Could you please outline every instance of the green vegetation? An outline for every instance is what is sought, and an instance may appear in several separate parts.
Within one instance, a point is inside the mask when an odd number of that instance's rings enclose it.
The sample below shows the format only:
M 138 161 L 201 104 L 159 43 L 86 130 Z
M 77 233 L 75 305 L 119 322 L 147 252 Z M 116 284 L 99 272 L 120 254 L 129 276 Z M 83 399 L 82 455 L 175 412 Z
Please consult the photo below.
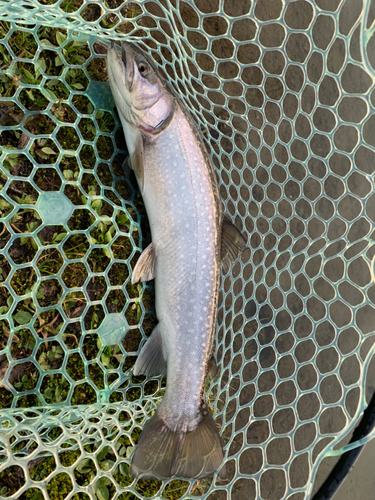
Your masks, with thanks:
M 17 362 L 7 375 L 7 386 L 0 386 L 0 409 L 36 407 L 54 405 L 88 405 L 99 402 L 100 393 L 106 393 L 110 402 L 136 401 L 142 396 L 161 395 L 161 382 L 156 380 L 144 383 L 144 377 L 128 378 L 142 340 L 142 329 L 149 336 L 155 325 L 152 293 L 141 285 L 131 285 L 129 275 L 140 253 L 133 254 L 133 248 L 141 242 L 135 222 L 145 215 L 142 199 L 123 178 L 122 165 L 125 158 L 125 144 L 121 129 L 113 136 L 117 123 L 113 114 L 105 110 L 97 109 L 85 92 L 91 79 L 100 82 L 106 81 L 105 58 L 92 56 L 89 44 L 82 41 L 67 41 L 66 30 L 42 26 L 33 33 L 19 25 L 8 38 L 10 23 L 0 22 L 0 124 L 9 128 L 0 132 L 0 145 L 9 150 L 0 169 L 0 249 L 7 248 L 7 258 L 0 255 L 0 350 L 10 345 L 9 358 Z M 137 426 L 129 438 L 123 433 L 109 447 L 97 442 L 83 446 L 86 452 L 96 457 L 97 465 L 89 458 L 80 459 L 81 452 L 73 442 L 59 457 L 38 456 L 29 462 L 29 477 L 45 486 L 51 500 L 63 500 L 72 490 L 72 477 L 81 486 L 91 485 L 96 500 L 110 500 L 118 486 L 125 487 L 133 483 L 129 473 L 129 457 L 140 436 L 141 428 Z M 42 192 L 63 192 L 76 208 L 66 224 L 44 225 L 38 210 L 38 200 Z M 103 345 L 96 331 L 105 319 L 105 307 L 109 313 L 122 313 L 131 327 L 120 345 Z M 24 483 L 24 472 L 19 466 L 13 466 L 0 473 L 0 497 L 14 495 Z M 135 488 L 145 497 L 150 497 L 160 490 L 161 482 L 140 481 Z M 176 481 L 163 492 L 163 498 L 178 499 L 186 490 L 187 484 Z M 37 486 L 26 490 L 19 496 L 20 500 L 42 500 L 43 493 Z M 60 6 L 68 13 L 80 8 L 81 0 L 66 0 Z M 96 17 L 95 3 L 84 10 L 83 17 L 90 19 Z M 97 477 L 97 466 L 103 471 L 111 471 L 115 481 Z M 117 24 L 116 16 L 108 16 L 100 22 L 105 28 Z M 26 448 L 23 441 L 16 445 L 18 452 L 32 453 L 35 443 Z M 48 433 L 48 439 L 57 439 L 63 430 L 53 426 Z M 139 8 L 129 3 L 128 19 L 139 14 Z M 14 63 L 4 40 L 7 36 L 10 49 L 18 57 Z M 133 493 L 122 493 L 121 500 L 134 500 Z M 5 373 L 7 360 L 1 355 L 0 368 Z M 73 495 L 74 500 L 87 499 L 86 493 Z M 18 90 L 16 103 L 2 100 L 13 96 Z M 126 424 L 130 417 L 123 411 L 120 419 Z M 53 4 L 53 0 L 39 0 L 45 4 Z M 116 465 L 116 453 L 123 461 Z
M 8 259 L 0 255 L 0 350 L 10 344 L 10 358 L 18 363 L 8 375 L 8 387 L 0 386 L 0 409 L 61 405 L 90 405 L 101 401 L 102 394 L 106 394 L 109 402 L 135 401 L 144 396 L 162 396 L 165 381 L 151 380 L 145 383 L 145 377 L 129 377 L 145 334 L 150 335 L 156 323 L 153 313 L 153 295 L 149 288 L 131 284 L 129 277 L 140 252 L 133 253 L 134 246 L 140 246 L 140 237 L 134 222 L 140 222 L 145 236 L 148 231 L 142 198 L 123 177 L 122 164 L 125 158 L 125 141 L 114 114 L 95 107 L 95 96 L 85 95 L 90 79 L 101 83 L 107 80 L 104 57 L 94 57 L 88 43 L 81 41 L 67 41 L 66 30 L 40 26 L 35 35 L 20 25 L 9 37 L 9 46 L 18 59 L 14 63 L 5 43 L 0 42 L 0 124 L 10 128 L 0 131 L 0 145 L 9 150 L 0 171 L 0 249 L 7 247 Z M 72 440 L 58 456 L 38 456 L 29 462 L 29 476 L 46 488 L 51 500 L 64 500 L 72 490 L 72 478 L 82 487 L 91 486 L 96 500 L 111 500 L 118 486 L 127 487 L 134 483 L 129 473 L 129 458 L 141 434 L 141 418 L 129 436 L 120 433 L 110 446 L 98 441 L 84 446 L 85 452 L 96 459 L 82 458 L 78 444 Z M 43 225 L 37 206 L 40 193 L 62 191 L 76 209 L 65 224 Z M 131 327 L 120 344 L 103 345 L 96 331 L 105 319 L 105 307 L 109 313 L 122 313 Z M 187 492 L 189 482 L 172 480 L 164 489 L 159 481 L 138 481 L 134 488 L 145 499 L 159 494 L 163 499 L 177 500 Z M 121 11 L 127 21 L 120 24 L 114 13 L 100 20 L 101 26 L 126 34 L 134 28 L 130 20 L 142 12 L 137 3 L 128 3 Z M 0 497 L 10 497 L 25 483 L 21 467 L 13 466 L 0 473 Z M 100 16 L 100 10 L 93 2 L 81 12 L 84 19 L 94 23 Z M 44 498 L 41 489 L 33 486 L 19 495 L 20 500 L 40 500 Z M 60 6 L 66 12 L 75 12 L 82 4 L 82 0 L 64 0 Z M 201 495 L 209 488 L 210 481 L 202 480 L 195 483 L 192 494 Z M 0 41 L 6 38 L 10 28 L 9 23 L 0 22 Z M 58 439 L 63 430 L 53 426 L 48 433 L 48 440 Z M 118 420 L 128 429 L 129 415 L 122 411 Z M 134 493 L 126 492 L 119 495 L 119 500 L 135 500 Z M 98 476 L 98 468 L 112 473 L 113 479 Z M 14 96 L 19 89 L 18 104 L 1 99 Z M 16 450 L 31 453 L 35 443 L 26 450 L 21 441 Z M 73 500 L 89 499 L 85 492 L 73 495 Z M 117 8 L 117 0 L 106 0 L 110 8 Z M 38 0 L 43 4 L 53 4 L 56 0 Z M 17 236 L 9 247 L 11 231 Z M 5 360 L 0 356 L 0 368 L 4 368 Z M 13 294 L 18 301 L 15 309 L 11 309 L 14 302 Z M 116 453 L 121 462 L 116 464 Z

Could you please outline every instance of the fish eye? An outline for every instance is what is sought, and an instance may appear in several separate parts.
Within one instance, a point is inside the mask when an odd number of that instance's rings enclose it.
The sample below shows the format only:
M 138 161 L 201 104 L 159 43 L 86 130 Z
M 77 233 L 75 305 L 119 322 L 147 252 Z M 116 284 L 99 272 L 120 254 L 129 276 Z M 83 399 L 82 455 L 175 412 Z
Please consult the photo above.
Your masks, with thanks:
M 138 69 L 140 73 L 142 76 L 146 76 L 149 72 L 149 66 L 144 62 L 140 62 L 138 65 Z

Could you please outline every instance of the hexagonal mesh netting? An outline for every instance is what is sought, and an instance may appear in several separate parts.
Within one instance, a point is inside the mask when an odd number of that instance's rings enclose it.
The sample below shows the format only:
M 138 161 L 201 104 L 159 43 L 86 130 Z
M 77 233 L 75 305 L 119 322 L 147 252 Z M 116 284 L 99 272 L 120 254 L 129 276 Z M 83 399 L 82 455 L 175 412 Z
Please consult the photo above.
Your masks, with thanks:
M 374 351 L 375 297 L 374 245 L 375 199 L 373 192 L 375 164 L 375 2 L 355 0 L 254 0 L 167 0 L 135 2 L 71 0 L 21 0 L 0 3 L 0 342 L 0 496 L 24 499 L 87 499 L 181 498 L 299 500 L 310 497 L 319 462 L 327 455 L 338 453 L 337 445 L 354 427 L 368 403 L 365 392 L 367 371 Z M 199 123 L 215 167 L 225 209 L 248 236 L 249 247 L 222 282 L 216 342 L 219 373 L 207 386 L 209 400 L 225 446 L 228 481 L 212 478 L 189 482 L 176 479 L 169 482 L 133 481 L 129 476 L 129 457 L 145 421 L 162 397 L 164 380 L 131 376 L 135 358 L 154 326 L 152 285 L 131 286 L 129 277 L 140 252 L 150 241 L 142 200 L 133 182 L 122 175 L 125 144 L 108 85 L 105 64 L 106 43 L 125 38 L 136 41 L 150 53 Z

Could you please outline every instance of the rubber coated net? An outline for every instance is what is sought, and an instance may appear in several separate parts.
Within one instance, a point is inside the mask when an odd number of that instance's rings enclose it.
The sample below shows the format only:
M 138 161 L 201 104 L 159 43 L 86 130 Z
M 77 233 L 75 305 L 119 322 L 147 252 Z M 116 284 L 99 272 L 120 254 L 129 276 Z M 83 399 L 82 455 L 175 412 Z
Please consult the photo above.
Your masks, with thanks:
M 374 240 L 375 102 L 375 2 L 355 0 L 284 1 L 280 0 L 214 0 L 139 2 L 64 0 L 19 0 L 0 2 L 0 381 L 0 496 L 21 499 L 91 499 L 180 498 L 298 500 L 310 497 L 318 467 L 324 457 L 341 453 L 343 440 L 356 426 L 372 394 L 374 382 L 367 379 L 374 350 L 375 298 Z M 208 399 L 225 445 L 228 480 L 224 482 L 217 477 L 192 481 L 133 481 L 129 475 L 130 456 L 144 424 L 162 397 L 165 380 L 131 376 L 135 358 L 155 325 L 152 285 L 131 286 L 130 277 L 136 260 L 151 239 L 139 190 L 122 172 L 127 150 L 107 80 L 105 56 L 108 40 L 135 40 L 152 55 L 200 125 L 218 175 L 221 195 L 227 212 L 248 237 L 249 247 L 222 282 L 216 339 L 218 375 L 207 383 Z

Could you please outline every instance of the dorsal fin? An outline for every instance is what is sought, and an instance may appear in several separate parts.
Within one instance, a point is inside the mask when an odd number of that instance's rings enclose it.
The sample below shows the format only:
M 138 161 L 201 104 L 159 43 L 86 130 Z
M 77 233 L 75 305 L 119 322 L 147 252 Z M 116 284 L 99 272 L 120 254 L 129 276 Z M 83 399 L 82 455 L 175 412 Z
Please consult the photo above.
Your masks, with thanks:
M 227 216 L 224 216 L 222 224 L 221 252 L 221 256 L 224 274 L 229 271 L 232 262 L 236 260 L 241 252 L 246 248 L 246 241 L 241 233 L 235 225 L 231 221 Z

